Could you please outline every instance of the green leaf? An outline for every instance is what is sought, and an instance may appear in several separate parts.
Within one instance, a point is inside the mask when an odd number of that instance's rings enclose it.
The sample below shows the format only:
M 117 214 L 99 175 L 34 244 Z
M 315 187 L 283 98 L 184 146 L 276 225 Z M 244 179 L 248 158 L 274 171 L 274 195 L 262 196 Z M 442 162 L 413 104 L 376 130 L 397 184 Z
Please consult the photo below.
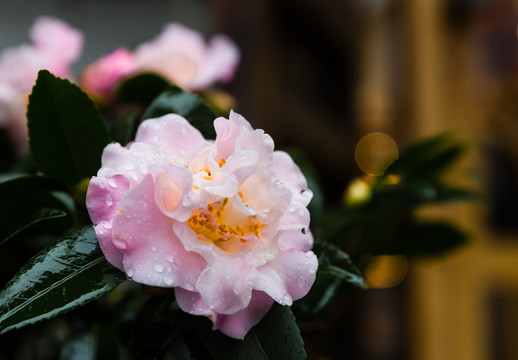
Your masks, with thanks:
M 33 258 L 17 273 L 0 293 L 0 334 L 18 328 L 52 317 L 99 298 L 100 296 L 116 287 L 125 277 L 121 272 L 108 263 L 100 251 L 95 233 L 92 226 L 87 226 L 71 233 L 63 238 L 57 243 L 42 251 Z
M 56 195 L 65 189 L 62 183 L 55 180 L 40 176 L 22 175 L 17 175 L 13 177 L 4 177 L 0 184 L 0 217 L 2 220 L 2 225 L 0 228 L 0 239 L 4 239 L 25 226 L 28 222 L 32 222 L 36 213 L 43 208 L 48 208 L 57 209 L 69 213 L 69 209 Z M 71 216 L 52 222 L 57 228 L 65 229 L 71 225 Z
M 154 99 L 163 91 L 164 91 L 169 84 L 167 80 L 155 73 L 142 73 L 128 79 L 121 84 L 117 90 L 117 96 L 120 101 L 136 103 L 149 104 Z
M 199 130 L 206 139 L 215 139 L 216 135 L 213 122 L 218 116 L 203 100 L 202 98 L 194 94 L 185 91 L 176 86 L 172 86 L 162 93 L 153 101 L 144 114 L 143 119 L 155 118 L 166 114 L 173 113 L 181 115 L 185 118 L 195 127 Z
M 140 109 L 133 109 L 120 116 L 113 121 L 110 126 L 110 134 L 113 140 L 114 141 L 119 143 L 124 146 L 129 142 L 134 139 L 134 134 L 136 126 L 140 113 Z
M 460 157 L 464 150 L 464 146 L 453 143 L 448 134 L 442 134 L 418 142 L 408 147 L 401 152 L 398 159 L 393 162 L 386 170 L 384 174 L 398 174 L 406 176 L 421 177 L 432 177 L 437 175 L 447 168 Z
M 313 250 L 318 256 L 319 267 L 318 272 L 325 273 L 332 275 L 353 286 L 364 289 L 367 288 L 360 273 L 347 254 L 333 244 L 322 241 L 315 241 Z
M 209 323 L 205 318 L 203 324 L 198 318 L 197 320 L 199 331 L 199 339 L 209 353 L 217 360 L 261 360 L 288 359 L 293 360 L 306 359 L 306 354 L 304 350 L 304 344 L 294 317 L 290 307 L 280 305 L 275 303 L 272 308 L 259 324 L 252 328 L 247 334 L 243 340 L 239 340 L 233 339 L 217 331 L 210 330 Z
M 94 104 L 80 88 L 66 80 L 58 78 L 45 70 L 41 70 L 29 98 L 28 111 L 27 113 L 30 151 L 40 171 L 47 176 L 60 180 L 68 186 L 72 186 L 82 179 L 93 176 L 101 166 L 101 155 L 104 148 L 110 141 L 107 130 Z
M 468 235 L 455 226 L 449 223 L 440 221 L 434 222 L 428 222 L 408 224 L 400 228 L 394 239 L 393 243 L 386 244 L 386 248 L 382 247 L 378 249 L 377 254 L 401 254 L 409 256 L 439 256 L 444 254 L 467 243 Z
M 333 297 L 340 286 L 346 285 L 352 288 L 363 289 L 367 288 L 360 273 L 347 254 L 333 244 L 322 241 L 316 241 L 313 249 L 318 256 L 319 264 L 315 282 L 306 296 L 294 303 L 294 310 L 296 310 L 296 314 L 305 315 L 313 315 L 320 311 Z
M 63 217 L 67 216 L 67 213 L 63 211 L 58 209 L 53 209 L 43 208 L 37 211 L 37 212 L 29 222 L 5 238 L 4 240 L 0 241 L 0 246 L 12 238 L 24 231 L 28 229 L 41 222 L 49 220 Z

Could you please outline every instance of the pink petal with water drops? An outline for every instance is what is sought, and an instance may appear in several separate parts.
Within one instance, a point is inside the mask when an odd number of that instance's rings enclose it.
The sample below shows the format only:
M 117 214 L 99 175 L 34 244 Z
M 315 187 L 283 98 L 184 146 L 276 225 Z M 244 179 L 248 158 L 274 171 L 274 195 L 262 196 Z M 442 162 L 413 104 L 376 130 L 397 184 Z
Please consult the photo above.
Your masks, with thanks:
M 129 189 L 129 181 L 124 176 L 116 175 L 108 178 L 93 177 L 90 182 L 86 198 L 86 204 L 91 220 L 96 224 L 105 221 L 111 221 L 116 211 L 121 200 Z
M 289 250 L 279 253 L 276 259 L 268 263 L 257 269 L 257 274 L 254 278 L 254 289 L 263 291 L 269 295 L 277 302 L 283 305 L 291 306 L 293 301 L 305 296 L 314 282 L 318 265 L 318 261 L 315 254 L 310 251 L 306 253 L 294 250 Z
M 253 131 L 252 127 L 244 117 L 232 111 L 231 111 L 229 119 L 222 117 L 215 119 L 214 124 L 215 130 L 217 135 L 215 141 L 218 150 L 217 155 L 217 159 L 225 159 L 234 153 L 237 139 L 241 131 Z
M 282 151 L 275 151 L 273 154 L 273 169 L 275 174 L 283 184 L 291 190 L 293 194 L 293 199 L 298 202 L 304 207 L 308 205 L 312 198 L 313 194 L 308 188 L 306 180 L 300 169 L 294 162 L 290 155 Z
M 166 155 L 171 159 L 169 161 L 180 160 L 186 165 L 190 160 L 190 154 L 197 152 L 204 146 L 205 140 L 199 131 L 190 125 L 187 120 L 180 116 L 175 114 L 169 114 L 158 118 L 144 121 L 139 127 L 135 141 L 153 144 L 158 142 L 164 150 Z
M 251 298 L 252 286 L 248 279 L 254 268 L 244 265 L 243 257 L 233 257 L 226 254 L 220 254 L 217 261 L 211 264 L 200 274 L 196 286 L 202 297 L 205 303 L 210 304 L 210 308 L 217 313 L 228 314 L 232 314 L 248 306 Z
M 215 319 L 213 329 L 217 329 L 229 336 L 238 339 L 243 339 L 250 329 L 257 324 L 266 314 L 270 309 L 273 303 L 273 299 L 263 292 L 259 291 L 253 291 L 251 301 L 247 307 L 233 314 L 218 314 Z
M 115 246 L 124 256 L 123 263 L 126 274 L 137 282 L 152 286 L 170 287 L 179 286 L 188 289 L 193 289 L 197 278 L 207 263 L 197 254 L 186 252 L 181 243 L 172 230 L 174 220 L 164 216 L 154 201 L 154 190 L 153 179 L 151 175 L 147 175 L 139 185 L 129 191 L 119 205 L 119 211 L 115 216 L 113 222 L 113 241 Z
M 113 242 L 112 227 L 111 221 L 103 221 L 93 226 L 95 230 L 98 239 L 99 245 L 104 255 L 109 263 L 121 270 L 124 271 L 123 262 L 123 255 L 115 246 Z

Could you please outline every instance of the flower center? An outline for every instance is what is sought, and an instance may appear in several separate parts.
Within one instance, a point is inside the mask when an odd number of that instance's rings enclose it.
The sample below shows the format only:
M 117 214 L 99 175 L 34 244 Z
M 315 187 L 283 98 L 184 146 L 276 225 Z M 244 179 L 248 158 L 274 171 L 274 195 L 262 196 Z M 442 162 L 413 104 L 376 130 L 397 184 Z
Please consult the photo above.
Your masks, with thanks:
M 187 222 L 189 226 L 197 235 L 198 239 L 205 241 L 210 241 L 229 254 L 243 247 L 251 246 L 253 241 L 261 239 L 261 230 L 264 225 L 258 221 L 258 216 L 245 214 L 241 211 L 236 211 L 233 205 L 229 203 L 229 198 L 224 198 L 223 200 L 211 203 L 205 208 L 200 208 L 193 210 L 191 216 Z

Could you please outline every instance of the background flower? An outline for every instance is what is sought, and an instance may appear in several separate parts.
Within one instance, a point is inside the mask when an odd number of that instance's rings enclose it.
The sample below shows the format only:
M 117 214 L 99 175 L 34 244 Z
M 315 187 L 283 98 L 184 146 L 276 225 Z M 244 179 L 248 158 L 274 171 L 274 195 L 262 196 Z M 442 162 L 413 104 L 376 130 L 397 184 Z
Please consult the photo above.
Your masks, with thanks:
M 0 55 L 0 122 L 9 132 L 19 152 L 24 152 L 27 148 L 26 112 L 27 98 L 34 84 L 39 70 L 46 69 L 52 72 L 58 77 L 71 78 L 70 65 L 80 57 L 83 45 L 83 35 L 78 31 L 59 19 L 43 16 L 37 18 L 30 30 L 30 37 L 33 44 L 25 44 L 15 47 L 5 49 Z
M 228 37 L 221 34 L 214 36 L 207 45 L 202 36 L 197 32 L 177 23 L 168 23 L 159 36 L 149 42 L 141 44 L 132 52 L 124 48 L 119 48 L 113 53 L 99 59 L 87 67 L 82 75 L 81 81 L 82 87 L 96 98 L 109 99 L 120 82 L 128 77 L 139 73 L 150 72 L 156 73 L 173 83 L 187 90 L 202 90 L 219 81 L 228 81 L 232 78 L 240 56 L 238 48 Z

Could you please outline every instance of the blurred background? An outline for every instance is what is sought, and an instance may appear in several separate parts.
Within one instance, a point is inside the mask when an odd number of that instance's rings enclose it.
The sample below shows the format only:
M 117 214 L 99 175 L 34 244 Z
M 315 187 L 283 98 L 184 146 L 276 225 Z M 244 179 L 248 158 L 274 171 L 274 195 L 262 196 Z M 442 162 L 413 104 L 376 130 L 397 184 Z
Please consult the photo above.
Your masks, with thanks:
M 383 132 L 395 140 L 400 149 L 418 139 L 450 130 L 470 150 L 451 175 L 451 180 L 477 189 L 487 195 L 487 203 L 473 202 L 426 209 L 421 216 L 435 215 L 452 219 L 471 234 L 469 245 L 438 259 L 419 260 L 394 257 L 381 258 L 366 275 L 370 289 L 343 301 L 339 299 L 319 314 L 316 322 L 301 325 L 309 359 L 507 360 L 518 359 L 518 228 L 516 205 L 518 193 L 518 2 L 514 0 L 268 0 L 249 2 L 234 0 L 123 0 L 100 1 L 92 0 L 0 0 L 0 49 L 28 42 L 27 31 L 37 15 L 54 15 L 84 32 L 86 40 L 84 54 L 76 67 L 78 71 L 87 64 L 125 44 L 138 44 L 157 36 L 166 22 L 177 21 L 209 35 L 222 31 L 234 39 L 243 53 L 235 79 L 224 88 L 237 98 L 237 108 L 255 127 L 262 128 L 274 138 L 278 148 L 297 146 L 309 156 L 318 171 L 326 199 L 330 202 L 339 202 L 350 180 L 362 174 L 354 155 L 357 142 L 370 132 Z

